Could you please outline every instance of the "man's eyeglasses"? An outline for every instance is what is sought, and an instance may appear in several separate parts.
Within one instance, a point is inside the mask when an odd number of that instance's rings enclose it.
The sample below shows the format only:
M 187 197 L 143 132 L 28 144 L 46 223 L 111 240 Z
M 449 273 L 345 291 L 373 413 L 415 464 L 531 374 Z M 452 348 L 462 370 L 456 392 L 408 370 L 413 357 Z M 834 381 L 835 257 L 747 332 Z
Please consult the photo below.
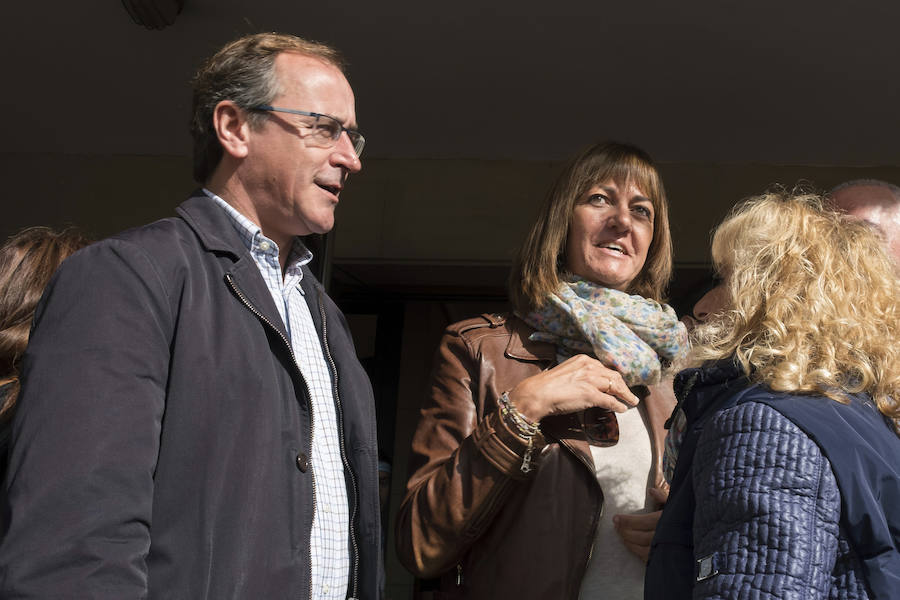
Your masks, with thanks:
M 304 126 L 311 131 L 301 136 L 309 143 L 315 146 L 325 148 L 333 147 L 337 142 L 342 132 L 346 132 L 358 157 L 361 156 L 365 143 L 365 137 L 357 130 L 344 127 L 340 121 L 329 115 L 313 112 L 276 107 L 268 105 L 259 105 L 250 110 L 265 112 L 280 112 L 310 117 L 314 120 Z

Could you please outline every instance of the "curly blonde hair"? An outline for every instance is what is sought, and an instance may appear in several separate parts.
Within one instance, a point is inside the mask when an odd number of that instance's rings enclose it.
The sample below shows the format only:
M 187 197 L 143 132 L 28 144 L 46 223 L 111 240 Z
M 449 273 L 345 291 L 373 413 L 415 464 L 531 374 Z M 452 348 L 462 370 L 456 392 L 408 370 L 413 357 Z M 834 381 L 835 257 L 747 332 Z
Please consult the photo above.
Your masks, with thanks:
M 713 263 L 723 279 L 729 307 L 719 317 L 693 331 L 694 343 L 688 362 L 693 365 L 734 356 L 746 375 L 776 391 L 821 394 L 840 402 L 847 402 L 847 394 L 863 392 L 871 396 L 881 412 L 892 420 L 895 428 L 900 433 L 900 304 L 900 285 L 879 235 L 870 225 L 825 208 L 820 195 L 772 192 L 743 201 L 715 231 L 712 246 Z

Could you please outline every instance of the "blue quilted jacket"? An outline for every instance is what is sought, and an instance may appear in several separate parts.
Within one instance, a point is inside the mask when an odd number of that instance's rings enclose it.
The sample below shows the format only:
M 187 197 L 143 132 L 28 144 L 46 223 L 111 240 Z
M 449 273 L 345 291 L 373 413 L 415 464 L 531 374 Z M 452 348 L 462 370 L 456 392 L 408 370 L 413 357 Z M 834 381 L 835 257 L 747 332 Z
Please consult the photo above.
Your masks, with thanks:
M 857 397 L 847 406 L 822 397 L 782 395 L 749 382 L 729 360 L 710 367 L 683 371 L 676 379 L 676 393 L 687 420 L 669 497 L 652 544 L 645 585 L 645 599 L 709 598 L 857 600 L 875 598 L 900 599 L 900 475 L 897 464 L 900 453 L 900 439 L 865 397 Z

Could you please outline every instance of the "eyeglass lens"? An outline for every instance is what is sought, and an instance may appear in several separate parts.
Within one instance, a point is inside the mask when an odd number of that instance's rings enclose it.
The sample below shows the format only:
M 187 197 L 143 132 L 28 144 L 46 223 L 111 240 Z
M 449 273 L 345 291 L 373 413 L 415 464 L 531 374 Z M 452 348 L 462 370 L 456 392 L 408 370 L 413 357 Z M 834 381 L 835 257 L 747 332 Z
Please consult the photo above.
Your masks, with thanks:
M 365 139 L 358 131 L 345 129 L 340 122 L 327 115 L 320 115 L 316 117 L 315 128 L 315 135 L 321 142 L 330 146 L 337 142 L 342 132 L 346 131 L 357 155 L 360 156 L 365 144 Z

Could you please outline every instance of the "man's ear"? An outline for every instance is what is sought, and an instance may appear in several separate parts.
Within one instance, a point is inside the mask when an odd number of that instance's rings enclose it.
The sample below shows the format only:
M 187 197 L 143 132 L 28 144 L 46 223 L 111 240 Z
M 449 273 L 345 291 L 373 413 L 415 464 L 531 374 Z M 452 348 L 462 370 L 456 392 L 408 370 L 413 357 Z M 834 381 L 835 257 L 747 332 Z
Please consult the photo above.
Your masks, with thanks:
M 230 100 L 223 100 L 218 103 L 214 109 L 213 116 L 213 126 L 224 153 L 236 158 L 245 158 L 249 150 L 249 136 L 250 130 L 246 112 Z

